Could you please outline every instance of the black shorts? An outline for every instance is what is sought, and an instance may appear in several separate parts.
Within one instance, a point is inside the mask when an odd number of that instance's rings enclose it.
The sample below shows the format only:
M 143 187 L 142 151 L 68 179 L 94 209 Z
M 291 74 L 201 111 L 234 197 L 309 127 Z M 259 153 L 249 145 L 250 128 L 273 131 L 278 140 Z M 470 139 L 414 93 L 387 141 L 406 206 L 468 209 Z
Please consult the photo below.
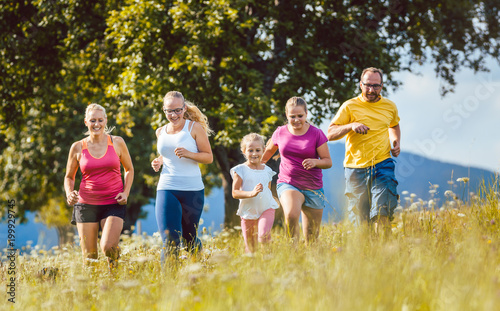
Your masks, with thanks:
M 104 219 L 110 216 L 115 216 L 120 218 L 125 219 L 126 211 L 126 205 L 115 204 L 103 205 L 93 205 L 82 203 L 77 203 L 74 205 L 71 222 L 74 226 L 77 223 L 94 223 L 99 222 Z

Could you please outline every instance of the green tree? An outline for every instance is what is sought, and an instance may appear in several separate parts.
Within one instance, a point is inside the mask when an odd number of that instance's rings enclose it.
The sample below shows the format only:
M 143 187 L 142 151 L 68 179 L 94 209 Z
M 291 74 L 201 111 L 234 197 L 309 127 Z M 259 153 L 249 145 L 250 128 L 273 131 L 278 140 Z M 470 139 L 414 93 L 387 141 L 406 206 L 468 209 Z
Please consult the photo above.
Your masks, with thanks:
M 499 59 L 500 35 L 498 4 L 495 0 L 477 1 L 450 0 L 436 1 L 371 1 L 309 0 L 245 1 L 241 0 L 195 1 L 102 1 L 91 4 L 70 0 L 4 5 L 0 8 L 2 28 L 1 41 L 2 106 L 0 135 L 7 138 L 2 146 L 2 195 L 26 195 L 27 187 L 45 198 L 58 195 L 62 178 L 58 177 L 41 184 L 51 165 L 31 177 L 21 171 L 29 161 L 40 170 L 41 161 L 64 163 L 65 152 L 54 152 L 52 157 L 28 144 L 28 133 L 22 142 L 15 137 L 21 133 L 32 131 L 25 119 L 32 114 L 35 121 L 47 126 L 44 132 L 37 132 L 47 147 L 62 146 L 58 142 L 50 145 L 54 134 L 48 129 L 76 128 L 85 105 L 91 101 L 105 103 L 116 119 L 118 129 L 134 147 L 133 158 L 137 174 L 133 189 L 144 198 L 152 196 L 155 178 L 149 169 L 149 163 L 155 151 L 153 129 L 162 123 L 161 98 L 167 91 L 178 90 L 205 111 L 216 134 L 211 139 L 216 163 L 203 168 L 210 184 L 217 184 L 219 175 L 225 193 L 226 225 L 235 224 L 237 201 L 231 198 L 229 168 L 243 161 L 237 144 L 244 134 L 253 131 L 269 136 L 284 120 L 284 104 L 289 97 L 296 95 L 306 97 L 315 123 L 333 115 L 342 101 L 356 94 L 360 71 L 369 65 L 384 69 L 386 86 L 395 89 L 401 83 L 392 78 L 392 73 L 413 70 L 425 62 L 432 62 L 441 81 L 441 94 L 452 91 L 455 84 L 454 76 L 462 67 L 485 72 L 485 57 Z M 45 125 L 49 115 L 61 120 L 71 120 L 72 127 L 62 126 L 57 122 Z M 68 145 L 75 135 L 73 130 L 62 134 Z M 31 203 L 22 205 L 31 210 L 39 208 Z M 34 152 L 29 159 L 21 152 L 26 150 Z

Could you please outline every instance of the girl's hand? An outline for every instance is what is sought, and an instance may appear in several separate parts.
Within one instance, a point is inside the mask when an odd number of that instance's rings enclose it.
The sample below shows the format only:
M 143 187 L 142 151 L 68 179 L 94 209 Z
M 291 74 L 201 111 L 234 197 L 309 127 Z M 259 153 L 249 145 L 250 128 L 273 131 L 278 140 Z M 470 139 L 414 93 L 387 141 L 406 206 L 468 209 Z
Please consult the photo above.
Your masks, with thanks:
M 77 190 L 73 190 L 67 197 L 67 201 L 68 205 L 72 206 L 76 203 L 78 202 L 79 198 L 79 194 Z
M 255 197 L 256 196 L 261 192 L 263 191 L 263 185 L 260 183 L 256 185 L 251 193 L 251 197 Z
M 305 159 L 302 163 L 304 169 L 309 170 L 315 167 L 316 167 L 317 159 Z
M 126 196 L 124 192 L 121 192 L 120 194 L 119 192 L 115 198 L 117 200 L 118 204 L 123 205 L 125 205 L 127 202 L 127 194 Z
M 163 163 L 163 158 L 162 156 L 158 156 L 160 157 L 154 159 L 151 163 L 152 167 L 156 173 L 157 172 L 158 172 Z

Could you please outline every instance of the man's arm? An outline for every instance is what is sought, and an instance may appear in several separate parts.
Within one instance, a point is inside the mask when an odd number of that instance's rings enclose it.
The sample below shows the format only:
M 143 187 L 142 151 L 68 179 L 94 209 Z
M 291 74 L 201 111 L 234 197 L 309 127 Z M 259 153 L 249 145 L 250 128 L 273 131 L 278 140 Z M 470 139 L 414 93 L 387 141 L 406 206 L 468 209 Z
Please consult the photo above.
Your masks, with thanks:
M 389 136 L 391 143 L 392 147 L 391 152 L 394 157 L 398 157 L 400 153 L 400 143 L 401 133 L 399 124 L 397 125 L 389 128 Z
M 357 122 L 347 124 L 343 125 L 339 125 L 332 123 L 329 126 L 327 136 L 328 140 L 337 140 L 342 138 L 352 130 L 359 134 L 367 134 L 369 128 L 365 125 L 361 123 Z

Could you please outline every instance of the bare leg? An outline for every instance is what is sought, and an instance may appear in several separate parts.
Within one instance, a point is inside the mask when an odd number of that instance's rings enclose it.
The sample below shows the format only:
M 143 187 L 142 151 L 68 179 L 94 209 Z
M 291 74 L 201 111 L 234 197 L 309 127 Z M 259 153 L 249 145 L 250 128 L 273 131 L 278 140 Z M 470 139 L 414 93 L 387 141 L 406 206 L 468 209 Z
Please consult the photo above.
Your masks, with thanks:
M 302 214 L 303 218 L 302 219 L 304 236 L 305 236 L 306 245 L 310 245 L 310 243 L 316 241 L 319 235 L 319 231 L 321 224 L 323 212 L 323 209 L 314 209 L 303 205 L 302 210 Z
M 110 269 L 115 268 L 117 264 L 117 260 L 120 255 L 120 250 L 118 245 L 120 238 L 121 232 L 123 228 L 123 219 L 115 216 L 110 216 L 106 218 L 101 220 L 102 233 L 100 242 L 100 246 L 102 251 L 107 257 Z
M 242 219 L 241 223 L 242 229 L 242 233 L 244 238 L 245 246 L 245 252 L 247 253 L 251 253 L 255 252 L 257 243 L 257 234 L 256 230 L 257 224 L 257 220 L 249 219 Z
M 77 228 L 79 236 L 81 248 L 82 249 L 83 261 L 84 264 L 88 263 L 87 259 L 98 259 L 97 241 L 98 235 L 99 223 L 77 223 Z
M 301 212 L 302 204 L 304 203 L 305 199 L 304 195 L 298 191 L 294 190 L 287 190 L 282 193 L 280 199 L 281 204 L 283 208 L 285 219 L 287 234 L 296 244 L 299 240 L 300 236 L 300 230 L 299 221 Z
M 386 237 L 390 236 L 392 232 L 391 229 L 391 225 L 388 217 L 386 216 L 377 216 L 373 218 L 372 217 L 373 224 L 374 222 L 374 227 L 375 233 L 380 234 L 378 233 L 383 233 L 385 237 Z

